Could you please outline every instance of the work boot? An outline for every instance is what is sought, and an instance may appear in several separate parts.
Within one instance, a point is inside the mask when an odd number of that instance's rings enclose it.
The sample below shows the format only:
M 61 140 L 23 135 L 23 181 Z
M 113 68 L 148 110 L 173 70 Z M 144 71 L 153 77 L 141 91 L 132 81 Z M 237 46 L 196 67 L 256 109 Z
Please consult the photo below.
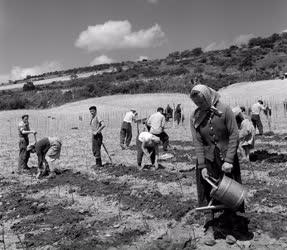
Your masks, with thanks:
M 203 238 L 203 243 L 208 246 L 212 246 L 216 244 L 216 241 L 214 239 L 214 231 L 212 226 L 209 226 L 205 233 L 204 237 Z
M 41 179 L 43 176 L 43 171 L 39 169 L 36 176 L 37 179 Z
M 43 176 L 48 176 L 50 174 L 50 170 L 49 166 L 46 166 L 43 172 Z
M 102 167 L 102 162 L 101 158 L 96 158 L 96 167 Z

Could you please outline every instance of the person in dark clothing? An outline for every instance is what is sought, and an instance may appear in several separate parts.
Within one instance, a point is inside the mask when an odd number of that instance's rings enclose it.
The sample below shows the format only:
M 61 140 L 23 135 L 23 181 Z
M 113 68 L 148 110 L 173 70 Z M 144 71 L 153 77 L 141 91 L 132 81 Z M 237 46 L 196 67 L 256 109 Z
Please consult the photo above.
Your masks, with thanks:
M 205 179 L 210 176 L 216 179 L 220 179 L 225 175 L 240 183 L 241 183 L 241 176 L 239 162 L 237 155 L 237 151 L 239 140 L 239 133 L 235 117 L 230 107 L 220 102 L 218 93 L 212 89 L 204 85 L 199 84 L 193 87 L 190 96 L 197 107 L 191 117 L 191 130 L 197 159 L 196 170 L 196 178 L 199 206 L 205 206 L 210 202 L 211 198 L 210 193 L 212 188 Z M 213 232 L 213 226 L 207 228 L 204 244 L 213 245 L 215 244 Z M 234 216 L 234 212 L 227 209 L 224 212 L 226 216 Z M 244 205 L 243 203 L 239 209 L 240 213 L 244 211 Z M 211 214 L 206 214 L 206 220 L 211 220 Z
M 102 166 L 101 153 L 101 147 L 103 139 L 103 137 L 101 131 L 104 129 L 105 125 L 103 121 L 104 120 L 99 119 L 97 115 L 97 110 L 96 106 L 91 106 L 89 109 L 91 115 L 91 119 L 90 124 L 92 132 L 92 151 L 94 156 L 96 160 L 96 165 L 97 167 L 101 167 Z
M 179 125 L 181 121 L 182 115 L 181 103 L 180 105 L 179 103 L 176 107 L 174 115 L 174 119 L 177 123 Z
M 29 115 L 26 114 L 22 116 L 22 120 L 19 124 L 18 126 L 19 142 L 19 152 L 18 169 L 19 171 L 24 170 L 29 170 L 29 168 L 27 164 L 30 157 L 30 153 L 27 150 L 27 148 L 29 144 L 29 134 L 33 134 L 36 135 L 37 133 L 36 131 L 32 130 L 30 130 L 29 121 Z
M 164 115 L 165 113 L 165 119 L 167 123 L 172 117 L 173 115 L 173 110 L 170 106 L 169 104 L 168 104 L 165 110 Z
M 27 147 L 27 151 L 31 152 L 32 153 L 36 153 L 38 158 L 38 169 L 37 178 L 41 178 L 41 177 L 49 175 L 50 171 L 49 165 L 47 160 L 46 157 L 52 162 L 60 158 L 61 149 L 62 145 L 62 141 L 59 138 L 55 137 L 45 137 L 35 143 L 30 145 Z
M 132 109 L 130 111 L 126 113 L 123 121 L 122 124 L 120 132 L 120 145 L 122 149 L 129 148 L 131 142 L 132 136 L 132 124 L 133 120 L 135 123 L 135 119 L 137 115 L 136 110 Z

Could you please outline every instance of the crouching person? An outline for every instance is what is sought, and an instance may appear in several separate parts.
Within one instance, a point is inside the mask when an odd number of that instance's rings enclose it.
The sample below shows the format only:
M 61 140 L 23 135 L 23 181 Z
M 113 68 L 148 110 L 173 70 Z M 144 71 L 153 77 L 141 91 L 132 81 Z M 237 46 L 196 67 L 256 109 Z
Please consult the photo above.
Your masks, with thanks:
M 45 137 L 35 143 L 28 146 L 27 151 L 28 151 L 32 153 L 36 153 L 38 158 L 38 169 L 37 178 L 42 178 L 40 177 L 48 176 L 50 172 L 48 161 L 52 162 L 60 158 L 60 154 L 62 145 L 62 141 L 59 138 L 55 137 Z
M 145 154 L 151 160 L 151 164 L 156 168 L 154 169 L 158 169 L 158 157 L 159 151 L 158 147 L 160 143 L 160 138 L 150 133 L 150 132 L 145 131 L 140 133 L 137 139 L 137 160 L 138 166 L 141 170 L 144 167 L 141 167 L 143 155 Z

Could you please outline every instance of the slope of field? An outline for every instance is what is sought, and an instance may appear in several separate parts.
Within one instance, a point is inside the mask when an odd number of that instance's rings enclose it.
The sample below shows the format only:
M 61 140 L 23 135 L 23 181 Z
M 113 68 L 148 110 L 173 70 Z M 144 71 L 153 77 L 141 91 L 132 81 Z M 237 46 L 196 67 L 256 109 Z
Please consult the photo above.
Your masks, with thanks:
M 287 79 L 282 80 L 279 79 L 275 80 L 271 80 L 252 82 L 245 82 L 233 84 L 225 88 L 223 88 L 219 91 L 221 94 L 222 98 L 231 104 L 238 102 L 245 103 L 249 103 L 261 99 L 268 102 L 275 102 L 279 103 L 283 100 L 287 99 Z

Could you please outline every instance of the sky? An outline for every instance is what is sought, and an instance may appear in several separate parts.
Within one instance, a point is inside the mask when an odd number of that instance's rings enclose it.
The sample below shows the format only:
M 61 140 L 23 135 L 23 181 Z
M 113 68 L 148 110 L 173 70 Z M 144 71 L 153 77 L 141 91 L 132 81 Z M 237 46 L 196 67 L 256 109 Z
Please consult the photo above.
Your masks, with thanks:
M 226 48 L 234 44 L 240 45 L 248 42 L 250 38 L 259 36 L 264 37 L 287 30 L 287 0 L 282 0 L 0 0 L 0 83 L 23 78 L 27 75 L 34 75 L 57 70 L 61 70 L 105 63 L 142 60 L 144 58 L 149 59 L 166 58 L 169 53 L 199 47 L 206 51 Z

